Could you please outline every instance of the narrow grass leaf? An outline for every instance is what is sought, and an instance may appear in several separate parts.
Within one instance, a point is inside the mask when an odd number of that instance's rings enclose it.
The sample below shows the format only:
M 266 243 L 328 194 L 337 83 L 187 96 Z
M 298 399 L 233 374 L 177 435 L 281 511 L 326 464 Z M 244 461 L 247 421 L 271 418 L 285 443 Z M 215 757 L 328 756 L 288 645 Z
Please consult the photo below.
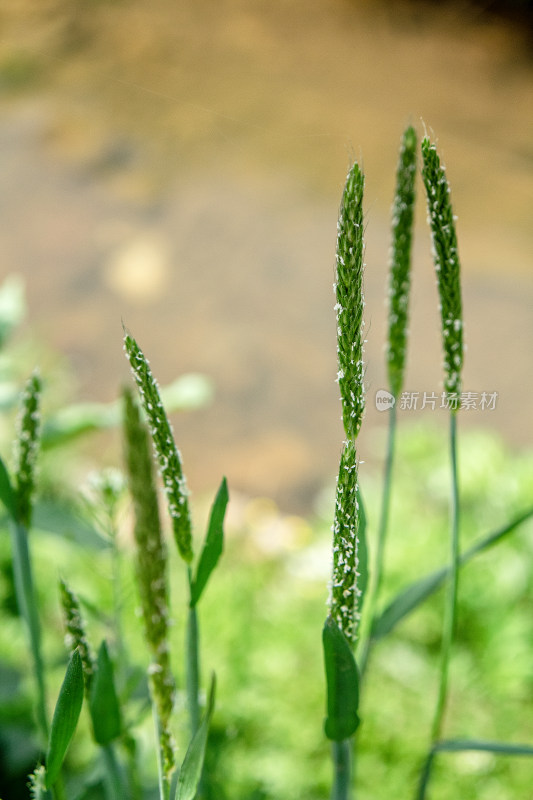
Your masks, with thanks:
M 95 741 L 100 745 L 105 746 L 121 735 L 121 718 L 120 707 L 115 687 L 113 666 L 105 640 L 101 644 L 98 654 L 96 671 L 91 685 L 89 701 L 89 705 Z
M 358 708 L 359 704 L 359 677 L 357 667 L 350 643 L 333 619 L 329 615 L 323 629 L 323 646 L 327 688 L 327 716 L 325 722 L 325 734 L 331 740 L 339 742 L 350 737 L 356 730 L 359 724 Z
M 16 508 L 15 495 L 7 469 L 3 460 L 0 457 L 0 500 L 4 505 L 13 521 L 16 521 Z
M 433 253 L 440 303 L 445 375 L 445 388 L 450 398 L 452 411 L 458 410 L 461 387 L 461 375 L 463 360 L 463 326 L 460 275 L 460 266 L 454 217 L 450 199 L 450 188 L 435 145 L 425 136 L 422 142 L 423 170 L 422 175 L 426 191 L 428 216 L 432 237 Z
M 223 478 L 211 510 L 206 538 L 204 543 L 192 589 L 190 602 L 193 607 L 198 602 L 212 572 L 215 568 L 223 551 L 224 535 L 223 524 L 229 496 L 226 479 Z
M 533 757 L 533 745 L 523 744 L 517 744 L 479 740 L 446 740 L 435 743 L 434 751 L 445 752 L 453 752 L 474 751 L 491 752 L 497 754 L 508 756 L 512 756 Z
M 137 342 L 127 333 L 124 338 L 124 347 L 137 385 L 144 410 L 148 419 L 150 431 L 164 486 L 175 539 L 181 557 L 189 564 L 193 558 L 191 523 L 188 499 L 188 491 L 182 465 L 181 456 L 176 446 L 171 426 L 162 403 L 158 386 L 153 376 L 148 362 Z
M 179 775 L 174 800 L 194 800 L 201 777 L 204 761 L 210 723 L 214 709 L 215 701 L 216 680 L 214 674 L 212 677 L 207 708 L 199 727 L 190 744 L 184 759 Z
M 377 619 L 372 629 L 372 638 L 377 639 L 382 638 L 393 630 L 399 622 L 419 606 L 441 586 L 449 576 L 451 571 L 449 567 L 444 567 L 410 585 L 404 590 L 391 602 Z
M 414 212 L 416 168 L 416 153 L 417 141 L 415 129 L 410 125 L 403 134 L 396 176 L 396 186 L 392 217 L 392 241 L 390 271 L 387 358 L 390 391 L 397 398 L 402 390 L 406 357 L 408 312 L 411 264 L 411 249 Z
M 50 732 L 46 762 L 46 787 L 51 788 L 57 779 L 68 748 L 76 728 L 83 701 L 84 687 L 83 669 L 80 655 L 77 650 L 71 656 L 59 694 L 54 713 Z
M 89 433 L 100 430 L 106 430 L 120 425 L 122 418 L 122 403 L 118 400 L 106 403 L 89 402 L 69 405 L 59 410 L 44 422 L 41 441 L 43 449 L 56 447 Z M 170 384 L 160 388 L 160 395 L 167 411 L 180 411 L 199 408 L 208 404 L 214 391 L 207 377 L 193 373 L 183 375 Z
M 429 597 L 438 590 L 451 574 L 451 568 L 447 566 L 439 569 L 408 586 L 396 596 L 377 619 L 372 629 L 372 638 L 377 639 L 382 638 L 393 630 L 399 622 L 418 607 Z M 461 566 L 467 563 L 477 555 L 492 547 L 512 532 L 524 522 L 533 517 L 533 508 L 530 508 L 506 525 L 488 535 L 476 543 L 463 554 L 460 559 Z

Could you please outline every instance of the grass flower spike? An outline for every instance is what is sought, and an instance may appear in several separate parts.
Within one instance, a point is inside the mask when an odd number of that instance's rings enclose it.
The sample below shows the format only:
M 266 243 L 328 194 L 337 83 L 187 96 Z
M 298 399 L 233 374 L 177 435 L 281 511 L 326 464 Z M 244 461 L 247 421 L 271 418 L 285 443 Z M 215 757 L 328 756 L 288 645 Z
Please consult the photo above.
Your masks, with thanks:
M 138 588 L 140 594 L 145 636 L 153 660 L 149 670 L 152 697 L 157 713 L 164 773 L 168 777 L 174 766 L 174 748 L 168 725 L 174 702 L 174 682 L 171 671 L 168 644 L 167 555 L 162 535 L 148 434 L 137 407 L 130 392 L 124 392 L 126 461 L 135 515 L 134 534 L 137 547 L 136 551 L 137 561 L 136 567 Z
M 344 427 L 347 438 L 355 439 L 361 426 L 364 411 L 363 318 L 364 299 L 363 294 L 363 204 L 364 176 L 356 162 L 349 172 L 344 189 L 338 224 L 336 259 L 336 280 L 335 285 L 336 301 L 338 368 L 338 380 L 341 397 Z
M 86 696 L 89 696 L 91 682 L 94 674 L 94 660 L 91 652 L 80 609 L 78 598 L 63 579 L 59 579 L 59 584 L 61 605 L 63 610 L 66 631 L 65 642 L 70 654 L 77 648 L 80 655 L 83 669 L 85 692 Z
M 183 472 L 180 454 L 175 443 L 171 427 L 162 404 L 157 384 L 151 372 L 149 364 L 138 344 L 130 335 L 126 334 L 124 340 L 124 347 L 138 387 L 143 407 L 147 417 L 166 494 L 176 542 L 180 555 L 188 564 L 193 560 L 191 525 L 186 482 Z
M 39 404 L 41 388 L 41 380 L 36 370 L 28 381 L 23 394 L 20 414 L 18 435 L 15 444 L 16 501 L 18 521 L 29 530 L 31 523 L 33 497 L 35 489 L 35 478 L 36 462 L 39 439 L 40 419 Z
M 392 213 L 392 238 L 389 295 L 389 323 L 387 353 L 387 362 L 390 391 L 397 399 L 401 392 L 403 383 L 407 342 L 407 328 L 410 279 L 412 231 L 414 211 L 416 167 L 416 151 L 417 141 L 415 129 L 410 126 L 405 131 L 402 140 L 396 178 L 396 190 Z
M 359 617 L 357 603 L 360 592 L 357 587 L 358 547 L 357 462 L 356 452 L 354 443 L 350 440 L 345 443 L 341 459 L 337 484 L 335 514 L 333 529 L 333 572 L 330 601 L 330 612 L 337 625 L 351 643 L 355 642 Z
M 439 296 L 443 338 L 445 377 L 445 389 L 448 394 L 458 399 L 461 391 L 461 373 L 463 362 L 463 326 L 459 260 L 454 218 L 450 198 L 450 190 L 444 169 L 441 164 L 435 145 L 426 136 L 422 142 L 423 167 L 422 172 L 427 197 L 428 219 L 431 229 L 434 256 Z M 455 411 L 459 404 L 457 400 Z

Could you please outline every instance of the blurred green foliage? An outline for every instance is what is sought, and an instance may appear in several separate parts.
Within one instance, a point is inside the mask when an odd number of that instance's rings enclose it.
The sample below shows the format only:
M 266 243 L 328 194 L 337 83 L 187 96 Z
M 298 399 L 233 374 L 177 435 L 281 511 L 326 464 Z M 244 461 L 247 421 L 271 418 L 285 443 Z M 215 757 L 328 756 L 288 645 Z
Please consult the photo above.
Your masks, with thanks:
M 218 698 L 208 752 L 213 798 L 320 800 L 328 795 L 330 776 L 329 749 L 323 736 L 324 682 L 320 641 L 329 571 L 330 527 L 333 487 L 308 521 L 286 517 L 266 502 L 243 500 L 235 506 L 224 563 L 205 598 L 202 619 L 203 667 L 206 676 L 213 668 L 218 675 Z M 453 682 L 448 727 L 451 735 L 519 742 L 530 737 L 533 633 L 531 606 L 533 583 L 533 529 L 530 521 L 505 541 L 464 568 L 461 575 L 459 627 L 452 667 Z M 427 737 L 438 666 L 443 594 L 441 590 L 376 647 L 363 701 L 358 770 L 360 797 L 375 800 L 412 792 Z M 63 573 L 78 591 L 93 642 L 106 636 L 114 653 L 112 551 L 85 511 L 57 508 L 47 524 L 39 511 L 32 544 L 45 632 L 45 656 L 52 669 L 52 691 L 58 688 L 64 673 L 65 655 L 57 589 L 51 577 Z M 392 503 L 390 550 L 385 581 L 391 596 L 407 583 L 441 564 L 446 558 L 447 504 L 447 459 L 445 433 L 423 427 L 400 431 L 398 446 L 399 468 Z M 465 548 L 527 506 L 533 479 L 533 455 L 513 453 L 488 433 L 476 432 L 463 434 L 459 460 L 463 486 Z M 3 800 L 24 797 L 6 784 L 6 774 L 21 777 L 36 755 L 23 628 L 14 608 L 8 537 L 0 536 L 2 689 L 0 711 L 4 779 L 0 791 Z M 526 797 L 531 785 L 532 761 L 480 753 L 442 754 L 437 761 L 432 796 L 439 800 L 487 800 Z M 123 645 L 129 663 L 118 663 L 119 686 L 135 686 L 129 708 L 140 716 L 135 729 L 147 798 L 157 779 L 151 751 L 151 729 L 143 673 L 148 661 L 135 611 L 137 603 L 131 560 L 132 548 L 128 526 L 124 525 L 121 542 Z M 86 709 L 67 760 L 71 797 L 76 798 L 76 782 L 95 767 Z M 179 666 L 183 649 L 186 585 L 177 555 L 172 561 L 173 662 Z M 367 472 L 362 486 L 369 512 L 370 547 L 376 522 L 371 513 L 380 495 L 380 478 Z M 188 733 L 184 726 L 176 731 L 183 756 Z M 194 517 L 207 516 L 207 503 L 197 502 Z M 183 704 L 184 677 L 178 669 L 179 702 Z M 281 528 L 283 534 L 273 550 L 272 541 Z

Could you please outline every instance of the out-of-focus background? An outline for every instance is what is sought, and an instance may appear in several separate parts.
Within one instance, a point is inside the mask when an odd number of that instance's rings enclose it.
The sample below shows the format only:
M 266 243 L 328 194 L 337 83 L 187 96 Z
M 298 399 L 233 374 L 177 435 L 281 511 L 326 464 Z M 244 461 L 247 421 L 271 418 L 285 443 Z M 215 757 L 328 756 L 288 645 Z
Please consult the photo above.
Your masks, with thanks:
M 516 448 L 532 444 L 533 244 L 533 60 L 527 3 L 501 4 L 513 13 L 501 16 L 495 3 L 395 2 L 388 0 L 272 0 L 268 2 L 140 0 L 89 3 L 58 0 L 16 0 L 0 9 L 0 273 L 24 277 L 33 336 L 69 361 L 71 399 L 113 401 L 129 372 L 122 351 L 122 319 L 143 347 L 161 384 L 187 372 L 201 372 L 213 382 L 214 398 L 211 404 L 174 420 L 192 490 L 212 488 L 224 472 L 234 490 L 273 497 L 288 512 L 307 509 L 321 487 L 334 481 L 342 435 L 337 387 L 332 283 L 337 213 L 346 171 L 354 158 L 362 160 L 366 174 L 366 291 L 368 412 L 358 452 L 366 462 L 381 459 L 383 418 L 375 409 L 375 391 L 386 386 L 383 354 L 390 210 L 399 139 L 408 121 L 437 137 L 451 183 L 463 272 L 467 350 L 464 390 L 498 394 L 496 409 L 462 412 L 463 427 L 489 427 Z M 419 183 L 407 391 L 438 392 L 442 389 L 438 311 L 422 187 Z M 404 424 L 444 420 L 444 411 L 401 411 Z M 98 447 L 98 457 L 115 461 L 117 442 L 104 440 Z

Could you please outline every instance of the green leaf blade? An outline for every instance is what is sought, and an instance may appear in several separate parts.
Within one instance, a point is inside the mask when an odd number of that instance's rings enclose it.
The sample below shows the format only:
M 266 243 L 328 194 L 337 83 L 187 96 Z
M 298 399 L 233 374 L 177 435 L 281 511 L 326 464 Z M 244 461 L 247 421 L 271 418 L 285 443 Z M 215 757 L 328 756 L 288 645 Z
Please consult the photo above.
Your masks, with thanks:
M 212 507 L 206 537 L 191 592 L 191 606 L 197 605 L 211 574 L 215 568 L 223 551 L 224 539 L 223 524 L 229 496 L 226 478 L 223 478 Z
M 450 567 L 444 567 L 411 584 L 394 598 L 376 620 L 372 630 L 372 636 L 375 640 L 382 638 L 393 630 L 399 622 L 415 610 L 439 588 L 450 575 Z M 526 510 L 505 525 L 482 538 L 465 552 L 460 559 L 461 567 L 478 555 L 494 546 L 526 521 L 533 517 L 533 507 Z
M 325 734 L 332 741 L 342 741 L 350 737 L 357 729 L 360 722 L 358 714 L 359 696 L 359 677 L 357 667 L 353 653 L 347 639 L 332 618 L 328 617 L 323 629 L 323 645 L 327 687 L 327 717 L 325 723 Z
M 100 647 L 97 660 L 97 668 L 92 680 L 89 699 L 89 705 L 93 728 L 94 738 L 97 744 L 105 746 L 121 735 L 122 729 L 120 707 L 115 687 L 113 665 L 104 639 Z
M 533 757 L 533 745 L 526 744 L 498 742 L 479 740 L 445 740 L 436 743 L 434 750 L 440 752 L 455 752 L 474 751 L 489 752 L 500 755 L 524 757 Z
M 372 630 L 372 637 L 376 640 L 382 638 L 393 630 L 401 620 L 417 608 L 442 585 L 449 576 L 450 572 L 449 568 L 445 567 L 413 583 L 399 593 L 376 620 Z
M 68 664 L 64 680 L 61 687 L 55 709 L 50 732 L 46 762 L 46 788 L 51 788 L 58 778 L 61 767 L 78 722 L 83 700 L 84 686 L 82 663 L 80 655 L 76 649 L 72 655 Z
M 216 680 L 214 674 L 212 678 L 207 709 L 200 725 L 190 744 L 184 759 L 178 779 L 174 800 L 194 800 L 201 777 L 210 723 L 215 703 Z

